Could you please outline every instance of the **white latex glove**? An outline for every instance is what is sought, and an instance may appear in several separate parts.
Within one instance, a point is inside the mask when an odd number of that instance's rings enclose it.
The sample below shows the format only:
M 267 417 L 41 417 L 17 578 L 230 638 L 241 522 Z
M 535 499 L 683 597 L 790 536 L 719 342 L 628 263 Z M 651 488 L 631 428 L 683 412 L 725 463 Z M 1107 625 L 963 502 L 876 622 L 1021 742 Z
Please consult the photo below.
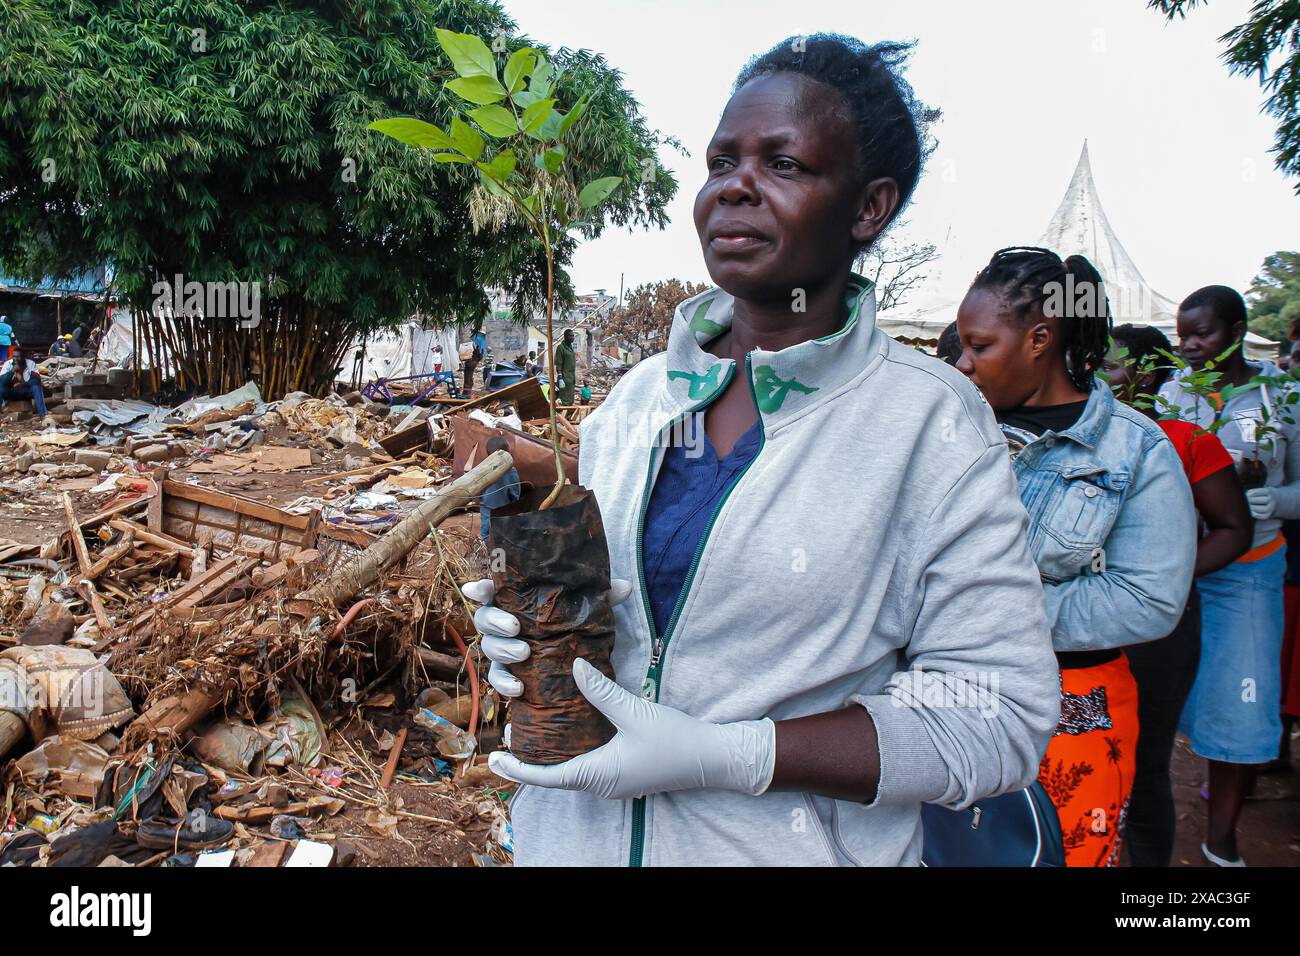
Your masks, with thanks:
M 511 614 L 490 604 L 495 594 L 495 585 L 491 579 L 483 579 L 462 585 L 462 593 L 470 600 L 483 605 L 474 613 L 474 622 L 477 632 L 483 636 L 479 646 L 491 662 L 488 674 L 489 684 L 505 697 L 519 697 L 522 693 L 522 684 L 509 670 L 507 665 L 525 660 L 531 652 L 527 643 L 516 638 L 520 630 L 519 621 Z M 621 604 L 631 594 L 632 582 L 621 579 L 613 579 L 608 593 L 611 606 Z
M 1256 520 L 1266 520 L 1275 514 L 1277 506 L 1277 498 L 1273 489 L 1265 487 L 1246 490 L 1246 498 L 1252 517 Z
M 590 792 L 607 799 L 626 799 L 660 792 L 701 788 L 727 789 L 757 796 L 766 791 L 772 779 L 775 759 L 775 723 L 767 719 L 718 724 L 700 720 L 665 705 L 651 702 L 625 690 L 582 659 L 575 660 L 573 671 L 575 682 L 586 698 L 612 722 L 618 733 L 600 748 L 558 764 L 548 766 L 525 764 L 504 750 L 489 754 L 489 767 L 499 776 L 527 785 Z

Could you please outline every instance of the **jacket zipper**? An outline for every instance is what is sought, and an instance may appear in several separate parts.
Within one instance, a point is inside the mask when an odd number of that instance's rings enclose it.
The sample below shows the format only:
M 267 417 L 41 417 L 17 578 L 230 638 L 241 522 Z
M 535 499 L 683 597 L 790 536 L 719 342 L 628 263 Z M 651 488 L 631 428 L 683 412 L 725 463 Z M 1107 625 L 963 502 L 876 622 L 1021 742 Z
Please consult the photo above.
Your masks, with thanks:
M 650 609 L 642 555 L 645 515 L 653 485 L 651 478 L 656 458 L 652 449 L 638 523 L 636 548 L 638 572 L 643 605 L 652 640 L 652 657 L 642 689 L 642 695 L 653 702 L 658 702 L 665 654 L 691 586 L 701 557 L 717 518 L 733 490 L 757 459 L 765 443 L 765 428 L 759 411 L 760 445 L 753 458 L 730 482 L 713 512 L 694 555 L 678 600 L 663 636 L 658 635 Z M 631 845 L 629 865 L 636 868 L 642 865 L 647 797 L 634 798 Z M 707 399 L 668 424 L 666 428 L 705 407 L 725 391 L 735 370 L 733 363 L 719 389 Z M 750 355 L 745 358 L 747 380 L 756 408 L 757 400 L 754 392 Z

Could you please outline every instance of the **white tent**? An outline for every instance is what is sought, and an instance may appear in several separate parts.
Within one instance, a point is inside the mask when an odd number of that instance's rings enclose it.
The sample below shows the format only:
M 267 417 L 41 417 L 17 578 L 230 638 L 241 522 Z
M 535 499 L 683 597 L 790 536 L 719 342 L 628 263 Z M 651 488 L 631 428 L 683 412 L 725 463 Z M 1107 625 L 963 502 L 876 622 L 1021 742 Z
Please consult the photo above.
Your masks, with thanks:
M 1177 303 L 1152 289 L 1113 231 L 1102 207 L 1091 172 L 1088 148 L 1086 141 L 1066 192 L 1037 244 L 1065 256 L 1078 254 L 1087 257 L 1102 275 L 1115 324 L 1155 325 L 1177 344 L 1176 316 Z M 881 314 L 880 327 L 895 338 L 936 340 L 945 327 L 955 319 L 958 300 L 936 298 L 915 307 L 890 310 Z M 1246 339 L 1246 355 L 1251 358 L 1276 357 L 1276 343 L 1248 331 Z
M 340 381 L 351 381 L 358 352 L 364 351 L 361 378 L 362 385 L 381 378 L 398 378 L 422 375 L 432 375 L 440 362 L 442 370 L 459 373 L 460 363 L 458 357 L 460 340 L 456 328 L 424 329 L 417 321 L 409 320 L 394 330 L 388 330 L 370 335 L 366 340 L 354 343 L 345 354 L 342 366 L 338 376 Z M 441 345 L 441 355 L 436 351 Z

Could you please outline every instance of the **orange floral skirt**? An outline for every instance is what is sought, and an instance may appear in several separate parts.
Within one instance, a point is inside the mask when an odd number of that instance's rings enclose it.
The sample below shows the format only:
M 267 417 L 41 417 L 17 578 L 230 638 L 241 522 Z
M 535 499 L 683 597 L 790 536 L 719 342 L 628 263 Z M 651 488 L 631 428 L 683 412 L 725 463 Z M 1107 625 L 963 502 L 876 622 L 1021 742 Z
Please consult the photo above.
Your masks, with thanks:
M 1123 655 L 1117 659 L 1094 667 L 1062 670 L 1061 720 L 1040 765 L 1039 779 L 1057 808 L 1064 839 L 1067 867 L 1117 866 L 1135 769 L 1135 751 L 1139 733 L 1137 684 Z

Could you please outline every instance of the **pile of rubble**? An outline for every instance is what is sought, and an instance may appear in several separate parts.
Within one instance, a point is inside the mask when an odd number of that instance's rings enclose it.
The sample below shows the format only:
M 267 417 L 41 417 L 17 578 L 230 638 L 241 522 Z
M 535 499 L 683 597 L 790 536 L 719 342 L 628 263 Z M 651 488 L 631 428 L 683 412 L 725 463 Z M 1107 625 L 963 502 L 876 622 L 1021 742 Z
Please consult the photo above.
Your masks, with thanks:
M 255 386 L 167 409 L 127 398 L 64 398 L 54 423 L 0 419 L 0 757 L 4 791 L 0 865 L 310 866 L 379 863 L 498 865 L 510 862 L 509 784 L 489 772 L 484 754 L 498 745 L 505 718 L 486 682 L 461 584 L 481 575 L 485 556 L 477 535 L 477 495 L 511 467 L 539 486 L 555 479 L 546 403 L 534 379 L 476 400 L 445 400 L 440 408 L 378 407 L 357 395 L 263 401 Z M 576 481 L 577 427 L 584 409 L 559 418 L 566 469 Z M 486 441 L 504 435 L 512 450 L 487 454 Z

